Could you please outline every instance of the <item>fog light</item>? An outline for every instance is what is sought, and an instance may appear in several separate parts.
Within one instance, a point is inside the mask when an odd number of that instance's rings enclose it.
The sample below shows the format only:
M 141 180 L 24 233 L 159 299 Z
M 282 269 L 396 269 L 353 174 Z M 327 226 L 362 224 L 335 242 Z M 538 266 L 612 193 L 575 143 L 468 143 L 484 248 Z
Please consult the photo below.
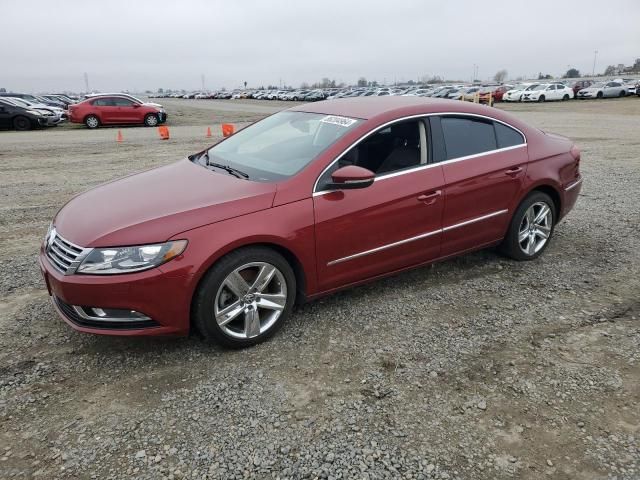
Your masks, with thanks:
M 151 320 L 149 317 L 142 313 L 134 310 L 124 309 L 118 309 L 98 307 L 85 307 L 75 306 L 73 307 L 80 316 L 88 320 L 105 321 L 120 321 L 124 322 L 129 321 L 138 321 Z

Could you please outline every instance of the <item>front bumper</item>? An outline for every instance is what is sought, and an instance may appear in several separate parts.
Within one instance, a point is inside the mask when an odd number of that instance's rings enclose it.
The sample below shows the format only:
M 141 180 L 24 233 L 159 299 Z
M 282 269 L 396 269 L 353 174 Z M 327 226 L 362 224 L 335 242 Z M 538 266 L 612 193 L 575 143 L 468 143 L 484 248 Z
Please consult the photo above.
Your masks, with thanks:
M 158 113 L 158 117 L 159 123 L 165 123 L 167 120 L 167 113 L 163 111 L 162 111 Z
M 539 98 L 540 97 L 531 97 L 523 96 L 521 101 L 524 102 L 537 102 Z
M 189 333 L 190 319 L 190 308 L 191 276 L 174 271 L 166 271 L 159 267 L 141 272 L 118 275 L 66 275 L 55 269 L 41 248 L 39 259 L 39 265 L 49 293 L 52 297 L 55 309 L 64 321 L 77 331 L 96 334 L 127 336 L 154 335 L 185 335 Z M 147 316 L 149 321 L 125 323 L 102 322 L 93 320 L 89 321 L 74 311 L 74 306 L 128 310 L 133 310 Z

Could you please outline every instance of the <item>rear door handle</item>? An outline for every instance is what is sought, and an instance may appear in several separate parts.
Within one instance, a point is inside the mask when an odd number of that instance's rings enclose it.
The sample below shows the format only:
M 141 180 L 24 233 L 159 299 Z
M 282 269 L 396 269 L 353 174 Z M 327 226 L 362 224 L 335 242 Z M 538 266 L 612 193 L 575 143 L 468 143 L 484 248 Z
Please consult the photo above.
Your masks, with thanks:
M 516 176 L 523 171 L 522 167 L 516 167 L 505 171 L 505 174 L 514 177 Z
M 418 201 L 425 203 L 426 205 L 430 205 L 436 202 L 437 198 L 442 194 L 441 190 L 437 190 L 435 191 L 427 194 L 423 194 L 417 197 Z

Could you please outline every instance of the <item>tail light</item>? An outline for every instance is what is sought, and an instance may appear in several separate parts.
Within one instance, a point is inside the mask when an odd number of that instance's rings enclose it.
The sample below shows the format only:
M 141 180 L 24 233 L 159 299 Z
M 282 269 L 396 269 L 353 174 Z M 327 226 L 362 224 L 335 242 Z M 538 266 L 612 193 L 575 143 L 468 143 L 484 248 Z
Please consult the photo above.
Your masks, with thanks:
M 571 148 L 570 153 L 574 159 L 575 161 L 576 172 L 576 176 L 578 176 L 581 157 L 581 153 L 579 148 L 575 145 L 574 144 Z

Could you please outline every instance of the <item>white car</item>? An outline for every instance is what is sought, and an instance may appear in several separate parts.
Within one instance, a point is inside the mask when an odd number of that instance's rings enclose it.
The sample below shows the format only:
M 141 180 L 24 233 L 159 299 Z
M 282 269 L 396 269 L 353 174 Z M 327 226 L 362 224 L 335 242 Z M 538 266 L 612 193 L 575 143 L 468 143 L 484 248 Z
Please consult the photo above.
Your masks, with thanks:
M 609 82 L 598 82 L 588 87 L 578 91 L 576 98 L 580 99 L 591 98 L 622 97 L 627 96 L 628 88 L 623 83 L 615 81 L 611 81 Z
M 541 102 L 558 100 L 562 101 L 571 99 L 573 96 L 573 90 L 569 87 L 560 83 L 544 83 L 546 84 L 541 84 L 528 91 L 523 93 L 522 98 L 522 102 Z
M 540 84 L 538 83 L 524 83 L 518 85 L 504 93 L 502 100 L 505 102 L 520 102 L 524 93 L 531 90 Z

